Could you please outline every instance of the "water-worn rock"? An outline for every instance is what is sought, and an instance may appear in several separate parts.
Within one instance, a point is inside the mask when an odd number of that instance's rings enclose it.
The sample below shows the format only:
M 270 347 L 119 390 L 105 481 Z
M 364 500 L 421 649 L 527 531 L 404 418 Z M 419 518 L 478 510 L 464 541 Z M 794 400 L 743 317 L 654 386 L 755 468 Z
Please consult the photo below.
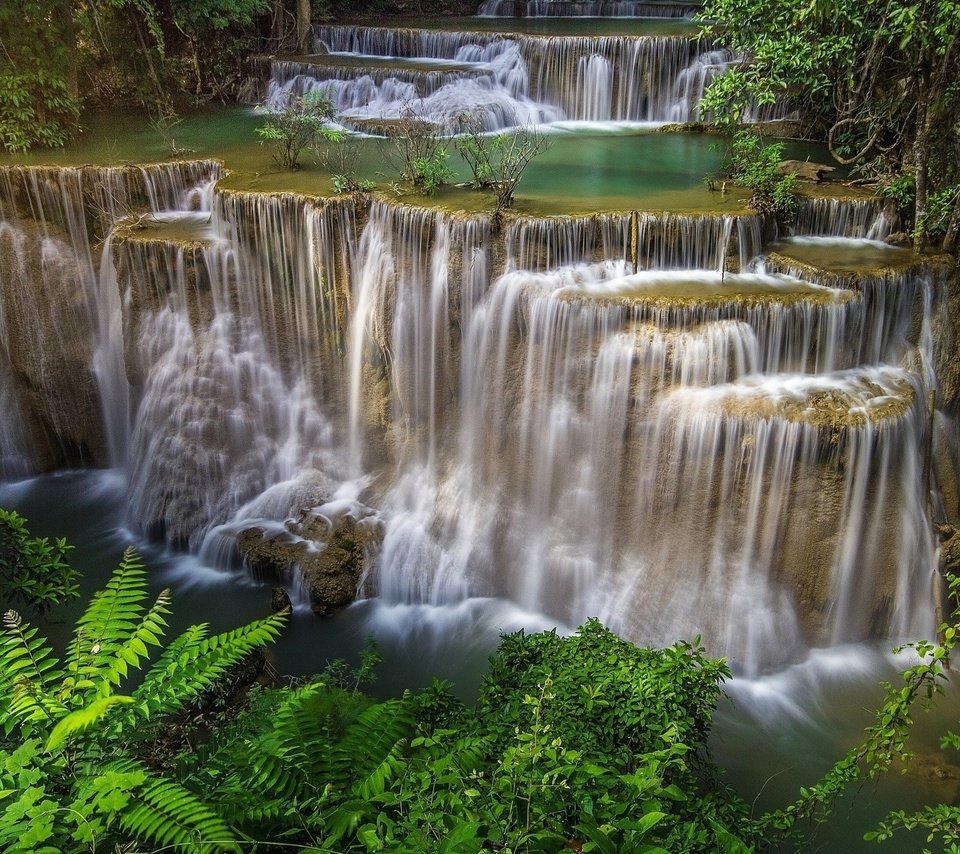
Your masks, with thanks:
M 281 586 L 277 585 L 272 588 L 271 595 L 271 612 L 275 613 L 290 609 L 292 604 L 288 592 Z
M 905 232 L 900 231 L 889 234 L 883 239 L 887 244 L 895 246 L 909 246 L 912 244 L 912 240 L 909 234 Z
M 784 160 L 779 164 L 778 169 L 779 173 L 783 175 L 796 174 L 799 179 L 816 183 L 820 183 L 826 175 L 834 171 L 834 167 L 823 164 L 806 161 L 790 160 Z
M 330 511 L 326 506 L 303 510 L 297 520 L 287 520 L 282 530 L 269 531 L 261 527 L 255 527 L 242 531 L 238 537 L 238 547 L 246 562 L 261 577 L 302 584 L 308 592 L 314 613 L 325 616 L 355 600 L 367 582 L 373 554 L 382 537 L 382 526 L 372 512 L 355 503 L 349 509 Z

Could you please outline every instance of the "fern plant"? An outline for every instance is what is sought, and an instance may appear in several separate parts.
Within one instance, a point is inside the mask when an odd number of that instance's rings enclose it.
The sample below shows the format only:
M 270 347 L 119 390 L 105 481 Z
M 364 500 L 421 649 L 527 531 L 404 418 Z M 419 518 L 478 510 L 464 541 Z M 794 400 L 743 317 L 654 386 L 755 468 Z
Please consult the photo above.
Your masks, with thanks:
M 243 658 L 277 636 L 286 615 L 275 615 L 229 632 L 210 636 L 205 625 L 193 626 L 162 649 L 170 598 L 165 589 L 149 607 L 146 574 L 138 556 L 127 550 L 104 590 L 95 595 L 78 622 L 64 655 L 57 657 L 47 640 L 15 611 L 5 613 L 0 641 L 0 770 L 0 848 L 11 851 L 51 852 L 88 850 L 109 841 L 138 840 L 158 847 L 175 846 L 198 852 L 237 850 L 237 836 L 224 818 L 194 791 L 157 773 L 136 756 L 133 747 L 145 732 L 204 692 Z M 124 690 L 145 665 L 152 651 L 163 650 L 133 690 Z

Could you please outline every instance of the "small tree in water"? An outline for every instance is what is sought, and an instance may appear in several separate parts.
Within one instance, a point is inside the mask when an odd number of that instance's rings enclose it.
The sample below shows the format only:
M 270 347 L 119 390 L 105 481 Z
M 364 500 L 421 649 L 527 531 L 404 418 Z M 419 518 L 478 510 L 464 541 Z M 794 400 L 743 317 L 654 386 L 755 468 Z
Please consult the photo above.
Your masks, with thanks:
M 335 110 L 330 100 L 317 90 L 300 95 L 291 94 L 285 106 L 271 114 L 266 123 L 257 128 L 257 133 L 263 142 L 271 145 L 273 161 L 282 169 L 298 169 L 300 165 L 299 158 L 304 148 L 322 139 L 335 142 L 342 139 L 344 133 L 327 125 L 335 117 Z
M 550 142 L 542 132 L 531 126 L 511 133 L 489 134 L 484 132 L 481 116 L 475 112 L 461 115 L 459 122 L 460 135 L 456 138 L 456 148 L 472 173 L 472 187 L 479 190 L 492 189 L 495 193 L 494 222 L 499 225 L 504 211 L 512 205 L 517 186 L 526 168 L 534 158 L 549 148 Z
M 443 184 L 448 183 L 454 176 L 448 165 L 449 154 L 443 128 L 425 114 L 421 105 L 407 102 L 402 108 L 399 117 L 393 122 L 392 149 L 387 150 L 386 158 L 400 174 L 402 180 L 409 182 L 416 191 L 429 195 L 435 194 Z

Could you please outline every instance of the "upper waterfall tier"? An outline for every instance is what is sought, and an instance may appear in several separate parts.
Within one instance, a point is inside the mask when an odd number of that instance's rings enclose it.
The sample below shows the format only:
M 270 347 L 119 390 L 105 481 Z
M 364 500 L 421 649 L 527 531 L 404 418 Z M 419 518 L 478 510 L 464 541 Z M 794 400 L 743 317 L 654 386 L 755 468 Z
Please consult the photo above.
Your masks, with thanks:
M 706 84 L 735 60 L 728 50 L 693 33 L 667 35 L 532 35 L 521 32 L 444 31 L 427 28 L 321 26 L 317 28 L 317 47 L 333 54 L 306 62 L 277 61 L 272 65 L 267 103 L 279 107 L 290 94 L 318 89 L 331 99 L 343 122 L 363 128 L 368 122 L 397 119 L 408 110 L 453 132 L 464 111 L 480 118 L 486 130 L 560 121 L 688 122 L 699 118 L 698 106 Z M 765 120 L 783 117 L 781 105 L 756 111 L 756 118 Z
M 701 8 L 701 4 L 697 2 L 679 3 L 672 0 L 521 0 L 520 0 L 483 0 L 477 15 L 499 17 L 662 17 L 670 18 L 689 17 Z

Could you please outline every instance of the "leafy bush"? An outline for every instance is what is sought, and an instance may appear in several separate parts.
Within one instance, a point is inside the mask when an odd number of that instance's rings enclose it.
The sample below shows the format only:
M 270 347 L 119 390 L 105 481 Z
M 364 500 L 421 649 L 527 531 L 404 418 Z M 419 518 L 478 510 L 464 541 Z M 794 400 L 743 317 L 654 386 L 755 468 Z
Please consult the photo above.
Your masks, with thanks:
M 454 176 L 448 165 L 448 154 L 446 140 L 438 126 L 423 115 L 415 104 L 407 104 L 403 108 L 395 126 L 391 152 L 387 151 L 387 157 L 399 172 L 401 179 L 412 184 L 415 190 L 432 196 L 445 183 L 449 182 Z
M 949 230 L 953 219 L 957 217 L 960 210 L 960 182 L 930 195 L 923 225 L 928 235 L 932 237 L 943 237 Z
M 334 191 L 338 194 L 361 192 L 371 192 L 376 188 L 376 184 L 372 180 L 359 178 L 356 174 L 349 174 L 339 173 L 331 176 Z
M 302 95 L 290 95 L 284 107 L 272 113 L 266 122 L 257 129 L 258 137 L 273 148 L 272 157 L 280 169 L 296 169 L 300 167 L 300 155 L 305 148 L 320 139 L 336 142 L 342 139 L 343 133 L 328 126 L 335 114 L 334 105 L 320 92 L 315 90 Z
M 894 202 L 899 210 L 906 211 L 914 205 L 916 189 L 914 176 L 908 172 L 894 176 L 890 176 L 881 181 L 879 188 L 879 196 Z
M 62 146 L 77 129 L 80 106 L 76 86 L 70 15 L 63 15 L 62 4 L 54 0 L 32 0 L 28 2 L 0 3 L 0 106 L 0 144 L 10 151 L 24 151 L 35 146 Z
M 26 519 L 15 512 L 0 509 L 0 592 L 6 602 L 19 602 L 37 613 L 45 614 L 52 606 L 79 596 L 77 583 L 80 574 L 70 566 L 65 559 L 72 547 L 63 539 L 50 540 L 46 538 L 32 537 L 28 531 Z
M 729 175 L 739 185 L 751 190 L 750 204 L 759 214 L 773 216 L 782 223 L 789 222 L 795 215 L 797 206 L 796 191 L 797 176 L 793 174 L 784 175 L 780 173 L 779 168 L 785 145 L 781 143 L 765 144 L 760 136 L 751 131 L 739 131 L 734 136 L 731 143 L 727 169 Z
M 591 620 L 569 639 L 551 633 L 504 636 L 474 708 L 466 707 L 439 682 L 417 695 L 373 703 L 352 689 L 336 667 L 338 686 L 323 680 L 295 689 L 261 691 L 246 714 L 215 735 L 206 753 L 183 756 L 184 784 L 205 793 L 223 817 L 251 837 L 319 845 L 322 851 L 479 851 L 483 850 L 600 851 L 745 851 L 732 830 L 745 819 L 743 805 L 718 784 L 703 750 L 721 680 L 729 674 L 723 662 L 707 659 L 696 645 L 680 644 L 665 650 L 639 650 Z

